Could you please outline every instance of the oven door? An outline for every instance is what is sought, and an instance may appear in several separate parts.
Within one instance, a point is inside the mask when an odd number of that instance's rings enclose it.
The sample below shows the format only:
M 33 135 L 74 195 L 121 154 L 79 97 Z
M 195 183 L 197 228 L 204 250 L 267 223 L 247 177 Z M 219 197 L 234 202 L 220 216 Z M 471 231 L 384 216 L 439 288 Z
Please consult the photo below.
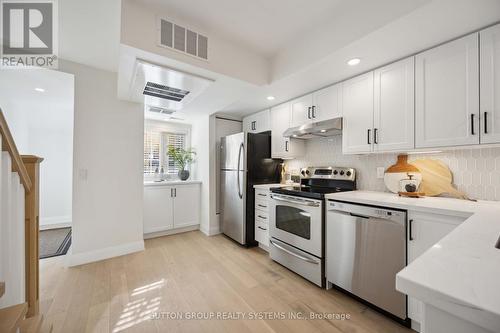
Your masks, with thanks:
M 322 200 L 317 200 L 272 193 L 269 207 L 270 217 L 270 221 L 269 225 L 270 231 L 270 237 L 274 238 L 315 256 L 319 258 L 323 258 L 323 243 L 322 232 L 323 228 L 322 221 Z

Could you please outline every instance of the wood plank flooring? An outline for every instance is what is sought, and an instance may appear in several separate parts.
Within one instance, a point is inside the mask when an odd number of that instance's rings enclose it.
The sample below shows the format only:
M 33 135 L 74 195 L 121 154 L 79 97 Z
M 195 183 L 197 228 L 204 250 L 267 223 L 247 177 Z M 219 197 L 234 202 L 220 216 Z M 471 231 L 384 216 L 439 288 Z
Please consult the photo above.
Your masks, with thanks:
M 64 256 L 40 260 L 40 289 L 41 311 L 45 317 L 45 324 L 53 324 L 53 332 L 219 332 L 316 332 L 349 333 L 379 332 L 383 333 L 414 332 L 378 314 L 373 310 L 337 291 L 323 290 L 269 259 L 268 254 L 259 248 L 245 249 L 223 236 L 206 237 L 198 231 L 146 240 L 146 251 L 103 261 L 71 268 L 63 267 Z M 306 317 L 311 313 L 349 315 L 349 319 L 340 320 L 335 318 L 317 319 L 293 319 L 290 315 Z M 231 316 L 225 320 L 218 318 L 206 319 L 208 315 Z M 200 316 L 193 320 L 188 320 L 186 316 Z

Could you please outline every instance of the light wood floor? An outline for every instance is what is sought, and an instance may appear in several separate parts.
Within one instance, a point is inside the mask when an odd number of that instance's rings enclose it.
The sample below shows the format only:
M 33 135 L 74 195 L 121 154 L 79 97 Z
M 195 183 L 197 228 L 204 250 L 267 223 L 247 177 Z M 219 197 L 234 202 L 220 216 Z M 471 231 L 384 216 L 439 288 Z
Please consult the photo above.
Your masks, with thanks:
M 223 236 L 207 237 L 196 231 L 146 241 L 146 251 L 73 268 L 65 268 L 63 264 L 64 256 L 41 260 L 40 267 L 41 288 L 40 292 L 41 310 L 47 322 L 53 324 L 54 332 L 229 332 L 356 332 L 378 332 L 382 333 L 401 332 L 413 332 L 390 320 L 339 292 L 322 290 L 269 259 L 266 252 L 258 248 L 244 249 Z M 151 319 L 152 313 L 168 313 L 190 314 L 194 312 L 207 313 L 234 313 L 241 312 L 247 315 L 278 316 L 290 313 L 300 313 L 307 317 L 310 312 L 325 313 L 350 314 L 350 320 L 281 320 L 269 318 L 265 320 L 199 320 Z

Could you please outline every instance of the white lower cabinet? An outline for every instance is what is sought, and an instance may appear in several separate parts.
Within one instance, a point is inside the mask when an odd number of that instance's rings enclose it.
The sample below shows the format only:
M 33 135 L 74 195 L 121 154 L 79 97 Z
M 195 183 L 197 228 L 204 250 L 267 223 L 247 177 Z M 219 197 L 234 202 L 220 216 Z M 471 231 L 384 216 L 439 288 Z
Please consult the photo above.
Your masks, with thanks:
M 408 216 L 408 264 L 409 264 L 433 246 L 460 224 L 468 217 L 461 217 L 446 215 L 408 211 Z M 422 303 L 412 297 L 408 297 L 408 317 L 421 324 L 422 320 Z
M 185 184 L 172 186 L 166 185 L 144 186 L 144 199 L 143 228 L 144 234 L 148 234 L 172 230 L 199 225 L 200 205 L 200 184 Z
M 267 250 L 269 243 L 269 204 L 268 206 L 269 199 L 269 195 L 270 191 L 267 189 L 256 189 L 255 192 L 255 240 L 260 244 L 263 249 Z

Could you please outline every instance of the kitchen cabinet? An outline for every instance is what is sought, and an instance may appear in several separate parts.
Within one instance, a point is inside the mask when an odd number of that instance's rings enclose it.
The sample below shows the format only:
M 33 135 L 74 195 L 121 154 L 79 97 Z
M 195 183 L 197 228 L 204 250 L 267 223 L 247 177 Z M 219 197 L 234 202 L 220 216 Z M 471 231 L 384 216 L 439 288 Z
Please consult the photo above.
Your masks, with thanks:
M 409 211 L 408 216 L 407 241 L 408 247 L 408 264 L 420 256 L 438 242 L 460 224 L 468 217 L 461 217 L 437 214 L 433 214 Z M 413 320 L 420 323 L 422 319 L 422 303 L 412 297 L 408 297 L 408 316 Z
M 290 127 L 297 127 L 312 122 L 318 122 L 335 118 L 342 117 L 341 105 L 342 95 L 342 84 L 336 84 L 317 91 L 311 94 L 305 95 L 290 102 L 291 106 L 291 118 Z
M 172 196 L 173 187 L 167 186 L 149 186 L 144 188 L 144 207 L 143 214 L 144 226 L 143 226 L 145 234 L 149 233 L 158 232 L 171 229 L 173 228 L 173 194 Z
M 298 157 L 304 155 L 304 140 L 287 137 L 283 137 L 283 133 L 290 127 L 290 123 L 291 103 L 285 103 L 271 108 L 271 154 L 272 158 L 277 158 L 288 159 Z
M 291 108 L 290 127 L 297 127 L 312 121 L 312 111 L 311 111 L 313 103 L 312 94 L 309 94 L 296 99 L 290 102 Z
M 480 110 L 481 124 L 480 139 L 481 143 L 489 144 L 494 143 L 500 143 L 500 23 L 487 29 L 480 31 Z
M 426 148 L 479 144 L 479 63 L 478 34 L 475 33 L 415 55 L 415 90 L 416 148 Z
M 189 183 L 187 184 L 169 186 L 168 184 L 156 184 L 144 187 L 143 220 L 143 224 L 144 234 L 148 234 L 172 230 L 181 229 L 187 227 L 199 225 L 200 203 L 200 183 Z
M 271 110 L 267 109 L 243 118 L 243 131 L 251 133 L 260 133 L 265 132 L 271 130 L 270 111 Z
M 268 250 L 269 242 L 269 212 L 268 203 L 270 195 L 270 191 L 267 189 L 256 189 L 255 192 L 255 239 L 259 244 L 262 249 Z
M 370 72 L 345 81 L 342 85 L 342 103 L 343 125 L 343 133 L 342 142 L 344 154 L 359 153 L 368 153 L 372 151 L 373 134 L 374 94 L 374 73 Z
M 414 56 L 378 69 L 374 71 L 374 106 L 373 151 L 379 152 L 409 150 L 414 149 Z
M 318 122 L 331 119 L 336 118 L 342 117 L 342 84 L 336 84 L 312 93 L 312 98 L 313 102 L 311 111 L 313 120 L 314 122 Z
M 180 228 L 199 224 L 200 202 L 200 188 L 199 184 L 195 184 L 191 185 L 176 186 L 174 189 L 173 207 L 173 220 L 174 228 Z

